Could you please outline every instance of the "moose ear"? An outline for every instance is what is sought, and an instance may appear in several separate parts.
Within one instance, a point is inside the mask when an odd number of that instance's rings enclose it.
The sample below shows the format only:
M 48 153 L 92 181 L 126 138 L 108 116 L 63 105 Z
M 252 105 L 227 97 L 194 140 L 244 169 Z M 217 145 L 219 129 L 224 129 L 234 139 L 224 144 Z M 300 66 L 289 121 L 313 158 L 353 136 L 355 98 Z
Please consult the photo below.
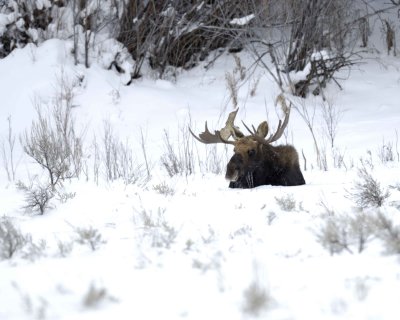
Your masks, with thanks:
M 265 138 L 267 136 L 269 128 L 268 129 L 268 125 L 266 121 L 262 121 L 264 122 L 260 123 L 257 129 L 257 135 L 260 137 Z

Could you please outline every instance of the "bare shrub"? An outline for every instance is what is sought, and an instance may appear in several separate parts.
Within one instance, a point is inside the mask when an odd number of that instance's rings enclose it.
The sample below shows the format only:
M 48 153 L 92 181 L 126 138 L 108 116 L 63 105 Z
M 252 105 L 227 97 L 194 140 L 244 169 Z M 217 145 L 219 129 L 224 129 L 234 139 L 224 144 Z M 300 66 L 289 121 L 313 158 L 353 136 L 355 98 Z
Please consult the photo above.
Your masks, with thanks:
M 167 172 L 170 177 L 172 177 L 181 173 L 182 172 L 184 167 L 183 164 L 179 158 L 179 156 L 176 152 L 172 143 L 168 132 L 164 130 L 164 134 L 165 152 L 161 158 L 161 162 L 164 168 Z
M 82 148 L 82 139 L 76 135 L 76 131 L 74 128 L 74 121 L 71 115 L 71 108 L 60 105 L 55 105 L 52 111 L 52 117 L 45 116 L 42 106 L 39 103 L 36 108 L 38 119 L 32 123 L 30 131 L 26 131 L 21 138 L 21 143 L 26 154 L 34 160 L 47 172 L 50 184 L 55 189 L 56 185 L 62 181 L 62 180 L 78 176 L 79 170 L 76 164 L 83 155 Z
M 262 35 L 250 42 L 251 49 L 255 56 L 255 61 L 269 73 L 283 93 L 288 85 L 292 94 L 303 97 L 311 93 L 318 96 L 332 79 L 340 87 L 339 83 L 336 79 L 336 75 L 339 70 L 350 67 L 361 59 L 358 55 L 356 43 L 358 36 L 354 26 L 358 25 L 359 17 L 354 17 L 361 11 L 351 1 L 345 0 L 332 1 L 328 0 L 317 1 L 311 0 L 304 1 L 282 1 L 276 4 L 270 14 L 258 15 L 257 27 L 263 26 L 265 30 L 279 35 L 276 37 L 268 38 Z M 268 55 L 273 64 L 266 63 L 264 58 Z M 256 30 L 252 29 L 255 33 L 260 34 Z
M 350 231 L 353 241 L 357 249 L 357 252 L 360 253 L 366 248 L 366 244 L 370 241 L 373 236 L 374 227 L 368 214 L 363 212 L 359 212 L 349 219 Z
M 387 142 L 386 143 L 383 139 L 382 143 L 383 144 L 379 146 L 378 151 L 378 157 L 380 161 L 384 164 L 388 163 L 389 162 L 393 162 L 395 159 L 395 155 L 394 150 L 393 143 L 389 141 Z
M 323 155 L 321 149 L 321 142 L 318 141 L 315 127 L 314 123 L 315 119 L 317 106 L 315 103 L 312 105 L 307 105 L 304 99 L 297 99 L 295 103 L 292 103 L 293 107 L 299 114 L 308 128 L 311 135 L 313 139 L 316 156 L 316 162 L 319 169 L 323 170 L 325 166 L 324 165 Z
M 390 192 L 386 189 L 383 189 L 378 181 L 371 174 L 366 166 L 364 161 L 362 161 L 361 166 L 358 170 L 358 178 L 359 180 L 355 182 L 352 191 L 348 191 L 348 197 L 354 201 L 358 207 L 363 208 L 370 206 L 374 206 L 381 207 L 384 203 L 386 199 L 390 196 Z
M 251 97 L 254 97 L 256 94 L 260 80 L 261 80 L 261 75 L 256 76 L 258 77 L 253 78 L 250 85 L 250 89 L 249 93 Z
M 400 254 L 400 226 L 395 224 L 393 220 L 386 215 L 380 212 L 378 212 L 373 218 L 373 222 L 375 225 L 375 231 L 378 237 L 383 240 L 387 255 L 388 254 Z
M 135 69 L 132 75 L 132 79 L 140 77 L 140 70 L 144 62 L 148 59 L 150 67 L 158 71 L 159 77 L 163 77 L 170 67 L 187 69 L 196 66 L 200 61 L 204 61 L 209 54 L 219 48 L 233 46 L 235 51 L 240 51 L 242 47 L 240 39 L 246 34 L 246 29 L 231 23 L 234 18 L 250 15 L 254 9 L 254 1 L 225 0 L 216 2 L 186 1 L 171 2 L 163 1 L 157 1 L 139 2 L 131 0 L 123 4 L 117 38 L 128 49 L 136 63 Z
M 10 115 L 7 119 L 8 125 L 8 129 L 6 139 L 1 141 L 1 156 L 4 168 L 7 174 L 8 181 L 15 181 L 17 166 L 18 168 L 18 163 L 15 158 L 15 144 L 16 138 L 14 132 L 13 134 L 11 119 Z
M 328 202 L 324 196 L 322 195 L 318 203 L 319 206 L 323 208 L 324 212 L 327 216 L 333 216 L 335 214 L 335 210 L 334 209 Z
M 224 257 L 221 251 L 217 251 L 212 253 L 208 256 L 206 257 L 197 257 L 193 259 L 192 263 L 192 267 L 198 269 L 203 273 L 205 273 L 211 270 L 215 270 L 219 275 L 221 271 L 221 265 L 223 261 Z
M 154 190 L 158 193 L 166 196 L 170 196 L 174 195 L 175 191 L 172 187 L 169 186 L 166 182 L 162 182 L 162 183 L 154 185 L 153 187 L 153 191 Z
M 83 304 L 84 306 L 89 308 L 93 308 L 97 306 L 106 299 L 109 298 L 109 295 L 106 288 L 101 286 L 101 287 L 97 286 L 93 283 L 92 282 L 90 286 L 83 298 Z
M 134 184 L 141 181 L 145 181 L 146 174 L 141 164 L 138 163 L 134 156 L 134 153 L 130 145 L 129 141 L 122 142 L 115 133 L 109 121 L 104 121 L 104 132 L 102 142 L 102 146 L 103 148 L 97 151 L 98 153 L 96 157 L 97 164 L 95 164 L 94 170 L 98 171 L 101 164 L 104 171 L 106 180 L 110 182 L 120 179 L 126 184 Z M 95 149 L 100 148 L 95 140 Z
M 263 310 L 267 307 L 270 299 L 269 292 L 257 282 L 252 282 L 249 286 L 244 292 L 244 299 L 245 301 L 243 307 L 243 311 L 247 314 L 251 314 L 256 316 Z
M 51 127 L 49 120 L 44 117 L 41 110 L 37 110 L 39 118 L 37 122 L 32 122 L 31 132 L 26 132 L 21 140 L 25 153 L 36 161 L 41 167 L 47 171 L 51 186 L 54 187 L 60 180 L 69 175 L 68 160 L 69 152 L 65 147 L 63 137 L 55 129 Z
M 233 108 L 237 108 L 238 106 L 238 82 L 234 75 L 228 72 L 225 73 L 226 88 L 228 89 L 230 96 L 230 98 L 232 102 Z
M 100 173 L 102 162 L 102 158 L 100 149 L 101 149 L 99 144 L 97 141 L 96 137 L 94 137 L 92 143 L 91 147 L 92 149 L 91 153 L 93 158 L 92 165 L 93 178 L 96 184 L 98 185 L 99 183 Z
M 329 251 L 331 255 L 340 253 L 346 251 L 352 254 L 355 252 L 360 253 L 364 251 L 368 242 L 371 240 L 374 234 L 374 226 L 367 214 L 362 211 L 353 215 L 347 214 L 339 216 L 334 215 L 325 217 L 321 226 L 316 232 L 317 240 L 323 247 Z
M 72 252 L 73 248 L 73 242 L 66 242 L 58 241 L 57 244 L 57 248 L 58 246 L 59 253 L 61 257 L 66 257 Z
M 385 42 L 387 50 L 387 54 L 389 55 L 391 51 L 393 51 L 393 55 L 396 56 L 396 46 L 395 27 L 393 23 L 394 22 L 389 21 L 385 19 L 384 21 L 383 19 L 383 31 L 385 34 Z
M 236 55 L 234 55 L 235 65 L 234 69 L 230 72 L 226 72 L 225 75 L 226 86 L 229 92 L 231 101 L 232 101 L 233 107 L 233 108 L 237 108 L 238 106 L 238 93 L 240 85 L 240 83 L 244 81 L 246 77 L 246 69 L 242 64 L 241 59 Z
M 34 242 L 29 236 L 29 240 L 23 251 L 22 257 L 31 261 L 32 262 L 36 260 L 41 257 L 45 256 L 45 252 L 47 248 L 47 242 L 43 239 L 42 239 L 37 242 Z
M 337 169 L 345 168 L 347 171 L 348 167 L 345 161 L 345 152 L 337 148 L 333 148 L 332 151 L 333 164 L 334 168 L 339 168 Z
M 51 208 L 50 203 L 55 194 L 52 186 L 48 184 L 44 184 L 39 181 L 30 180 L 29 186 L 20 181 L 16 184 L 18 189 L 24 192 L 25 196 L 25 204 L 23 207 L 25 210 L 42 215 L 49 209 Z
M 227 146 L 224 146 L 223 151 L 219 152 L 218 146 L 214 144 L 215 145 L 207 145 L 205 150 L 206 150 L 205 160 L 201 160 L 205 157 L 200 157 L 198 152 L 199 166 L 202 173 L 208 173 L 219 174 L 223 173 L 226 167 L 228 156 L 228 150 Z
M 295 210 L 296 206 L 296 202 L 292 194 L 287 194 L 281 197 L 275 197 L 275 199 L 277 203 L 281 210 L 286 211 L 291 211 Z
M 348 230 L 344 229 L 345 225 L 340 221 L 336 218 L 331 217 L 327 218 L 316 235 L 317 236 L 317 240 L 323 247 L 329 251 L 331 255 L 335 254 L 340 253 L 345 250 L 351 253 L 353 253 L 349 247 Z
M 151 174 L 150 169 L 151 165 L 147 154 L 146 140 L 144 135 L 143 132 L 142 127 L 140 131 L 141 133 L 141 138 L 140 143 L 144 160 L 145 164 L 146 171 L 147 175 L 147 180 L 149 181 L 151 178 Z
M 343 112 L 341 108 L 336 105 L 332 99 L 328 99 L 323 101 L 321 105 L 322 115 L 325 133 L 328 138 L 330 143 L 330 146 L 333 150 L 335 139 L 337 134 L 339 122 L 343 116 Z
M 213 243 L 217 238 L 217 234 L 215 230 L 209 225 L 207 230 L 207 234 L 202 234 L 201 237 L 203 244 L 207 245 L 208 244 Z
M 257 266 L 255 265 L 254 278 L 246 289 L 244 290 L 243 295 L 244 300 L 243 302 L 242 309 L 244 313 L 253 316 L 257 317 L 264 311 L 268 309 L 272 305 L 273 299 L 269 290 L 262 282 L 261 278 L 259 275 L 259 271 Z
M 10 259 L 19 251 L 23 249 L 25 245 L 29 242 L 29 237 L 22 234 L 20 230 L 18 230 L 9 218 L 3 217 L 0 220 L 0 259 Z
M 235 231 L 231 233 L 230 234 L 229 236 L 231 239 L 235 239 L 237 237 L 243 236 L 245 235 L 249 237 L 251 236 L 253 230 L 251 226 L 247 225 L 244 225 Z
M 139 213 L 139 217 L 144 228 L 144 234 L 145 238 L 150 239 L 151 245 L 152 247 L 169 249 L 175 240 L 178 235 L 178 231 L 172 226 L 168 222 L 165 218 L 165 210 L 159 208 L 156 214 L 143 210 Z
M 188 176 L 194 173 L 198 170 L 202 173 L 210 173 L 219 174 L 223 172 L 226 166 L 227 160 L 229 159 L 227 153 L 228 149 L 226 145 L 221 152 L 216 144 L 206 146 L 203 150 L 198 149 L 197 145 L 192 143 L 194 142 L 187 127 L 191 127 L 190 118 L 189 117 L 188 125 L 179 125 L 177 134 L 175 139 L 172 139 L 168 131 L 164 129 L 164 152 L 161 158 L 161 164 L 171 178 L 172 177 L 178 175 Z M 175 144 L 172 140 L 178 141 Z M 204 157 L 203 152 L 204 149 L 205 155 Z
M 96 229 L 91 226 L 87 227 L 74 227 L 74 230 L 77 236 L 78 237 L 74 240 L 78 243 L 82 245 L 88 245 L 91 249 L 93 251 L 97 250 L 102 244 L 106 243 L 98 229 Z
M 169 133 L 164 129 L 164 143 L 165 149 L 164 153 L 161 157 L 161 161 L 162 165 L 167 172 L 170 177 L 177 175 L 183 175 L 187 176 L 193 174 L 195 170 L 193 144 L 189 134 L 188 130 L 183 128 L 179 128 L 176 145 L 172 143 Z
M 20 288 L 17 282 L 11 283 L 18 293 L 20 298 L 21 308 L 25 312 L 27 317 L 38 319 L 48 319 L 49 303 L 44 297 L 40 296 L 33 295 Z
M 358 277 L 354 279 L 354 285 L 353 283 L 354 288 L 354 292 L 356 297 L 359 301 L 364 301 L 367 297 L 369 293 L 370 289 L 370 285 L 368 284 L 369 280 L 368 277 Z
M 76 192 L 67 192 L 59 190 L 56 192 L 57 198 L 57 200 L 61 203 L 65 203 L 70 200 L 74 198 L 76 196 Z

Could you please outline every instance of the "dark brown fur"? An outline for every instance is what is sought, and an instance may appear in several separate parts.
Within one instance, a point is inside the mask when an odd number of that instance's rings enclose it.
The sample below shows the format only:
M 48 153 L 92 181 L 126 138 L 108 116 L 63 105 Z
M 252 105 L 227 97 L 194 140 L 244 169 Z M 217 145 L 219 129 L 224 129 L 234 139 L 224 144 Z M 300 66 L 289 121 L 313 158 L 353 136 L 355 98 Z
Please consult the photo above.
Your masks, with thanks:
M 227 166 L 226 178 L 230 181 L 229 187 L 234 188 L 251 188 L 263 185 L 280 185 L 285 186 L 304 185 L 305 181 L 300 169 L 298 156 L 297 152 L 293 146 L 287 145 L 274 146 L 261 144 L 250 137 L 245 137 L 236 142 L 235 147 L 235 153 L 230 160 Z
M 284 119 L 279 121 L 276 131 L 268 136 L 269 128 L 267 121 L 261 122 L 257 128 L 248 126 L 242 122 L 251 135 L 245 136 L 234 123 L 238 109 L 230 113 L 224 127 L 219 130 L 215 130 L 214 133 L 210 132 L 206 122 L 205 127 L 205 131 L 196 136 L 189 127 L 189 130 L 195 139 L 203 143 L 208 144 L 220 143 L 229 144 L 234 146 L 234 154 L 227 165 L 226 174 L 226 179 L 230 181 L 229 188 L 251 188 L 263 185 L 271 185 L 292 186 L 306 184 L 300 169 L 298 155 L 294 147 L 289 145 L 274 146 L 271 144 L 279 139 L 282 135 L 289 121 L 290 107 L 287 106 L 285 98 L 282 94 L 277 97 L 277 102 L 280 102 L 283 111 L 285 115 Z M 231 136 L 234 140 L 228 140 Z

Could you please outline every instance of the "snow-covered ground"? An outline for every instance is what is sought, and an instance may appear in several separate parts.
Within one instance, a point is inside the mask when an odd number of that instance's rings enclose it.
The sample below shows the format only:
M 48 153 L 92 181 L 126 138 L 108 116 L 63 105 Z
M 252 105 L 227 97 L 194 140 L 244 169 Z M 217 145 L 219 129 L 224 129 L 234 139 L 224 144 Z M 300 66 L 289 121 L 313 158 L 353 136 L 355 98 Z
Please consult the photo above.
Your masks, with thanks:
M 329 100 L 341 114 L 335 141 L 335 153 L 343 155 L 342 168 L 333 167 L 332 152 L 325 137 L 319 97 L 303 101 L 311 113 L 315 108 L 314 129 L 319 143 L 325 140 L 328 171 L 320 170 L 317 165 L 312 136 L 296 109 L 292 111 L 286 139 L 307 159 L 306 186 L 278 187 L 264 186 L 249 190 L 229 189 L 223 171 L 216 174 L 198 167 L 193 174 L 169 177 L 160 160 L 166 152 L 166 132 L 176 151 L 189 140 L 195 163 L 206 161 L 210 150 L 186 135 L 188 124 L 199 133 L 207 120 L 210 128 L 220 129 L 232 107 L 225 77 L 235 69 L 235 58 L 224 54 L 208 72 L 200 66 L 190 71 L 182 71 L 176 80 L 153 80 L 148 76 L 125 87 L 126 79 L 114 71 L 105 70 L 99 58 L 89 69 L 73 65 L 70 43 L 58 40 L 48 40 L 39 47 L 30 46 L 16 50 L 0 62 L 0 138 L 7 151 L 8 118 L 15 138 L 14 162 L 17 169 L 15 181 L 9 181 L 4 166 L 0 167 L 0 214 L 25 235 L 31 234 L 31 242 L 9 259 L 0 259 L 0 319 L 233 319 L 263 318 L 274 319 L 398 319 L 400 312 L 400 256 L 388 251 L 384 241 L 371 234 L 363 251 L 358 253 L 356 239 L 349 239 L 349 249 L 333 255 L 317 239 L 326 222 L 332 217 L 382 214 L 391 218 L 395 226 L 400 226 L 400 163 L 398 158 L 400 126 L 400 59 L 382 54 L 366 60 L 350 72 L 342 71 L 341 91 L 334 83 L 326 90 Z M 62 83 L 72 88 L 75 124 L 84 131 L 85 160 L 89 165 L 81 178 L 63 181 L 63 193 L 70 196 L 67 201 L 52 200 L 51 207 L 42 215 L 26 212 L 23 192 L 14 185 L 19 179 L 26 184 L 36 176 L 45 177 L 45 172 L 23 152 L 19 140 L 37 118 L 35 105 L 51 105 Z M 151 175 L 150 181 L 125 185 L 121 180 L 106 182 L 102 171 L 96 181 L 93 167 L 94 136 L 101 146 L 105 122 L 122 141 L 128 141 L 138 164 L 145 164 L 143 145 Z M 268 117 L 272 126 L 276 126 L 278 109 L 273 105 L 278 91 L 263 69 L 258 69 L 244 81 L 240 82 L 238 119 L 256 125 Z M 369 207 L 360 212 L 349 195 L 354 188 L 361 157 L 369 164 L 373 175 L 390 194 L 381 208 Z M 217 152 L 224 166 L 232 151 L 229 147 L 217 146 Z M 382 162 L 379 156 L 388 145 L 392 147 L 394 161 Z M 94 248 L 83 242 L 82 230 L 91 231 Z M 251 66 L 251 56 L 243 52 L 240 57 L 243 67 Z M 249 93 L 259 77 L 254 96 Z M 300 155 L 302 169 L 306 165 Z

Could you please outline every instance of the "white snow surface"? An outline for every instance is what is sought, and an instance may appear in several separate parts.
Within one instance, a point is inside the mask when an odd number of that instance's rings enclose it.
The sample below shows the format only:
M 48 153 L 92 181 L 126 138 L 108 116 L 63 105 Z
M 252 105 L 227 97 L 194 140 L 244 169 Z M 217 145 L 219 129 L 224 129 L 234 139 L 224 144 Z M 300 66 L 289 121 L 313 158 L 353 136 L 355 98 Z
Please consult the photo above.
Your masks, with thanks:
M 230 24 L 235 25 L 242 26 L 246 25 L 252 20 L 256 17 L 255 16 L 254 14 L 250 14 L 250 15 L 239 18 L 235 18 L 230 21 Z
M 74 65 L 69 41 L 49 40 L 38 47 L 30 46 L 16 50 L 0 61 L 0 139 L 6 146 L 9 118 L 16 138 L 17 179 L 26 182 L 35 175 L 46 175 L 22 150 L 18 139 L 37 117 L 34 105 L 35 98 L 51 104 L 62 77 L 74 84 L 74 117 L 79 128 L 85 129 L 85 151 L 90 164 L 92 152 L 91 144 L 94 135 L 100 142 L 105 120 L 109 122 L 120 138 L 129 141 L 139 162 L 144 163 L 141 141 L 142 131 L 152 178 L 148 182 L 125 185 L 122 181 L 106 182 L 102 177 L 96 184 L 89 164 L 87 177 L 64 181 L 64 192 L 76 195 L 64 203 L 54 199 L 51 209 L 40 215 L 24 211 L 24 194 L 7 177 L 4 166 L 0 167 L 0 215 L 9 218 L 22 233 L 31 235 L 33 242 L 45 241 L 46 247 L 39 255 L 28 260 L 21 251 L 10 259 L 0 260 L 0 319 L 247 319 L 373 319 L 398 320 L 400 312 L 400 255 L 386 254 L 383 244 L 377 239 L 371 239 L 364 251 L 331 255 L 317 240 L 316 234 L 327 215 L 320 202 L 324 201 L 338 214 L 356 214 L 355 204 L 345 195 L 354 186 L 360 157 L 373 160 L 375 176 L 384 188 L 400 184 L 400 167 L 398 159 L 383 164 L 376 155 L 383 144 L 392 143 L 394 153 L 398 151 L 400 122 L 400 59 L 383 54 L 341 74 L 341 91 L 333 82 L 327 89 L 327 95 L 343 113 L 339 123 L 335 146 L 344 156 L 345 167 L 333 168 L 327 142 L 328 171 L 317 169 L 312 138 L 304 122 L 296 111 L 292 110 L 287 139 L 298 150 L 302 169 L 305 165 L 301 152 L 307 157 L 306 185 L 294 187 L 264 186 L 249 190 L 229 189 L 223 171 L 217 174 L 196 170 L 194 174 L 169 177 L 159 159 L 165 152 L 165 130 L 176 147 L 183 143 L 179 139 L 190 123 L 195 132 L 202 131 L 206 120 L 210 129 L 220 129 L 232 107 L 225 81 L 225 74 L 233 70 L 235 63 L 231 55 L 222 56 L 208 72 L 201 66 L 189 71 L 182 71 L 176 80 L 154 80 L 146 76 L 126 86 L 126 77 L 104 67 L 101 59 L 93 61 L 89 69 Z M 241 120 L 256 125 L 268 117 L 272 127 L 276 127 L 279 110 L 273 104 L 279 92 L 265 71 L 257 69 L 253 77 L 261 77 L 255 95 L 249 95 L 252 79 L 240 86 L 237 125 Z M 370 212 L 379 210 L 399 223 L 400 190 L 390 188 L 390 197 L 381 209 L 369 208 Z M 96 228 L 103 239 L 96 250 L 78 243 L 76 228 Z M 266 301 L 257 314 L 249 312 L 249 292 L 265 293 Z M 205 160 L 209 148 L 190 138 L 195 150 L 195 161 Z M 292 211 L 283 211 L 276 200 L 290 195 L 297 203 Z M 317 111 L 314 125 L 318 139 L 323 140 L 322 115 Z M 217 149 L 225 165 L 232 152 L 231 148 L 218 145 Z M 319 97 L 306 99 L 304 103 L 311 109 L 322 101 Z M 241 52 L 242 64 L 247 67 L 252 63 L 250 55 Z M 74 245 L 63 257 L 59 242 Z M 174 191 L 163 195 L 157 187 L 163 185 Z M 146 222 L 145 216 L 150 217 L 153 223 Z

